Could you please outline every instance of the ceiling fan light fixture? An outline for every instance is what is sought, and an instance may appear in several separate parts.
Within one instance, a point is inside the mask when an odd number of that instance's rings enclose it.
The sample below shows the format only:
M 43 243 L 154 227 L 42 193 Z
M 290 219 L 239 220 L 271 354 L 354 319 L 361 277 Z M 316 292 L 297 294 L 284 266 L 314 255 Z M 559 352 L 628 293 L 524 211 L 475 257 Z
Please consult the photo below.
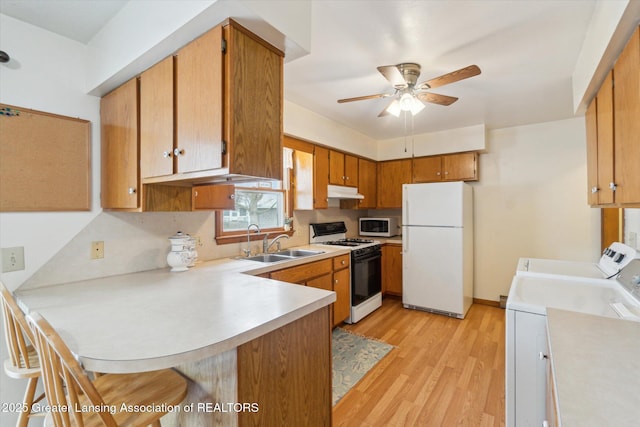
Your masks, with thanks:
M 423 103 L 412 94 L 407 92 L 403 94 L 400 98 L 399 102 L 399 106 L 401 111 L 410 111 L 414 115 L 420 112 L 425 107 Z

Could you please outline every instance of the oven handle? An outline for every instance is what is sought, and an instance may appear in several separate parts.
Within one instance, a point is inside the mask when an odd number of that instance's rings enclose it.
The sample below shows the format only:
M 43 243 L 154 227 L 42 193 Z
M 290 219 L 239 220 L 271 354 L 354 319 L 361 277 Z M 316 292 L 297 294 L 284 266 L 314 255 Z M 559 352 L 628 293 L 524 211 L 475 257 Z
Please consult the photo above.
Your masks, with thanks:
M 362 262 L 367 261 L 378 258 L 381 258 L 382 255 L 381 252 L 376 252 L 372 255 L 368 255 L 360 258 L 354 256 L 353 259 L 354 262 Z

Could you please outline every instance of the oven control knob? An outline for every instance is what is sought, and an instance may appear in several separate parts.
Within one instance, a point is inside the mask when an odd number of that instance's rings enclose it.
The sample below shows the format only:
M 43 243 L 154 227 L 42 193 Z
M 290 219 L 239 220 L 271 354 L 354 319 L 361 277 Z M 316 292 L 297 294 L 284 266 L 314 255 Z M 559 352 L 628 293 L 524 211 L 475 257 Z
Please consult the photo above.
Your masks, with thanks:
M 625 258 L 625 254 L 621 253 L 620 253 L 614 258 L 614 262 L 619 263 Z
M 613 258 L 617 253 L 616 251 L 610 250 L 609 254 L 607 255 L 611 258 Z

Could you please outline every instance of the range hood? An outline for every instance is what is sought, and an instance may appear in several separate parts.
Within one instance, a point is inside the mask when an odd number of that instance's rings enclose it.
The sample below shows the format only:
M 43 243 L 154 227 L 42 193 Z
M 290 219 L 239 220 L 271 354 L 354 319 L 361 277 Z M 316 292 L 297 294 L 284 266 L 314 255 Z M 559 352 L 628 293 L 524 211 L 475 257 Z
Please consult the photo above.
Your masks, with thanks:
M 328 199 L 364 199 L 363 195 L 358 193 L 358 189 L 354 187 L 350 187 L 334 185 L 328 185 Z

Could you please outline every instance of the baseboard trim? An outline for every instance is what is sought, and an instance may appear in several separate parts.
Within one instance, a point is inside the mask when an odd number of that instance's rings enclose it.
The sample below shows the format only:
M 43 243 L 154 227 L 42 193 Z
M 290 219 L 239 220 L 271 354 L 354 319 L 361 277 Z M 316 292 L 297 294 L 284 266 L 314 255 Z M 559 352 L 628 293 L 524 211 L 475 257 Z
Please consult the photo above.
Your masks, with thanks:
M 500 303 L 497 301 L 483 299 L 473 298 L 473 303 L 478 304 L 486 305 L 494 307 L 500 308 Z

